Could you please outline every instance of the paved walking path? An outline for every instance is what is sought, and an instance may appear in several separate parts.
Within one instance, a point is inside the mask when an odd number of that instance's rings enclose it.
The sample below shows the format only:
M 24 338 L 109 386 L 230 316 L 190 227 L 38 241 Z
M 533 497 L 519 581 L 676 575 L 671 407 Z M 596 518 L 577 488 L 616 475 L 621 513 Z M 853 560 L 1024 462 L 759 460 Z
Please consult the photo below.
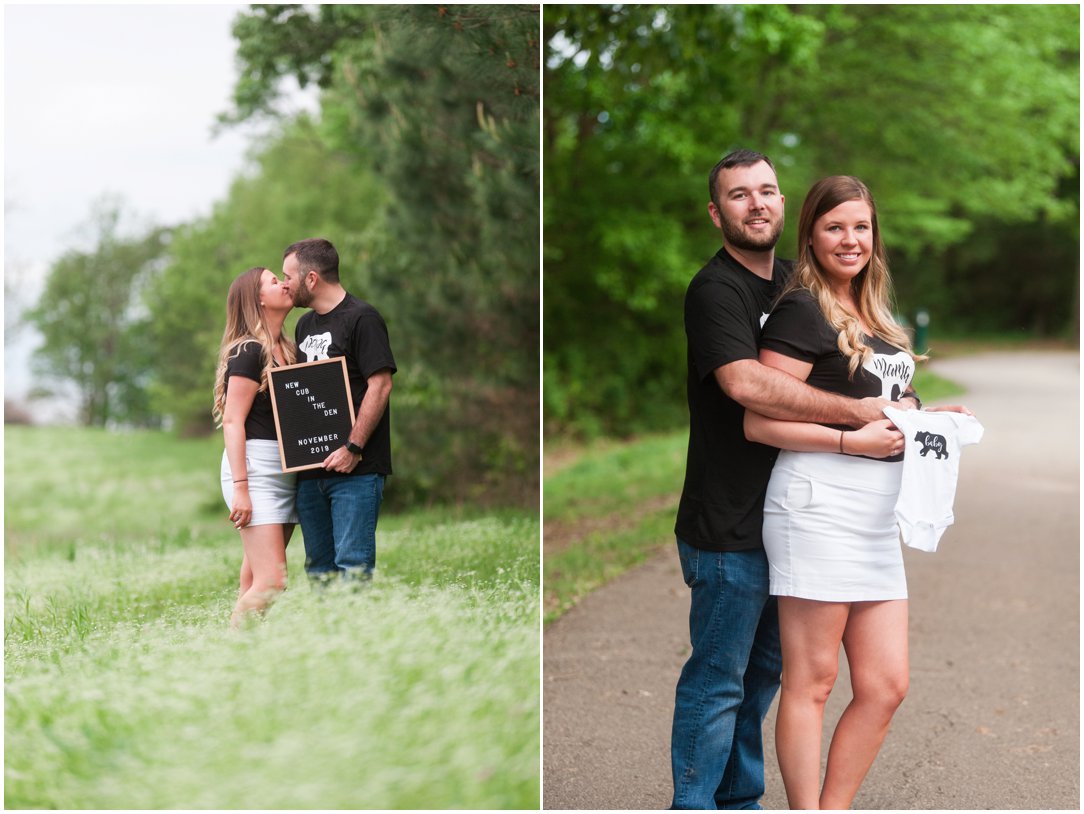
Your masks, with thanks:
M 976 413 L 987 431 L 981 444 L 964 449 L 953 525 L 934 554 L 904 549 L 910 592 L 911 690 L 853 807 L 865 809 L 1079 809 L 1079 701 L 1079 354 L 1064 352 L 1018 352 L 965 357 L 936 363 L 933 370 L 969 388 L 962 401 Z M 688 651 L 688 598 L 671 541 L 660 541 L 660 555 L 597 591 L 546 630 L 544 637 L 544 808 L 549 809 L 662 809 L 670 803 L 669 739 L 675 682 Z M 765 808 L 786 809 L 786 798 L 774 759 L 774 706 L 765 725 L 767 754 Z M 844 666 L 826 716 L 830 731 L 850 694 Z

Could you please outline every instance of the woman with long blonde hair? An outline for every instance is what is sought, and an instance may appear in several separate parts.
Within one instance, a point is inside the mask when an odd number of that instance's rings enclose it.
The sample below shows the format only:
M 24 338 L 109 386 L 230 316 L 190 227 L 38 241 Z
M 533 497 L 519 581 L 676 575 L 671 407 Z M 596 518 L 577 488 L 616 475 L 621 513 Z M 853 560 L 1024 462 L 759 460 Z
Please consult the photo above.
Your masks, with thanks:
M 778 760 L 791 809 L 845 809 L 850 806 L 884 739 L 892 717 L 907 692 L 909 682 L 907 585 L 894 510 L 901 483 L 904 437 L 887 418 L 858 429 L 776 420 L 746 411 L 746 438 L 780 449 L 765 496 L 763 538 L 769 562 L 770 594 L 777 596 L 783 668 L 776 734 Z M 835 175 L 817 182 L 806 197 L 799 217 L 798 251 L 795 272 L 764 325 L 759 360 L 820 388 L 856 398 L 873 396 L 898 401 L 912 379 L 917 359 L 906 333 L 892 316 L 890 276 L 872 195 L 859 178 Z M 854 696 L 833 733 L 823 785 L 819 776 L 824 705 L 835 683 L 841 643 L 846 651 Z
M 239 595 L 230 622 L 236 628 L 250 613 L 262 613 L 286 585 L 286 548 L 297 520 L 295 508 L 296 475 L 282 473 L 270 394 L 268 370 L 296 362 L 296 349 L 283 330 L 285 318 L 294 305 L 289 291 L 268 268 L 254 267 L 239 275 L 232 283 L 227 296 L 226 321 L 215 379 L 213 414 L 217 426 L 222 426 L 225 446 L 221 467 L 223 496 L 230 511 L 229 518 L 239 532 L 243 547 Z

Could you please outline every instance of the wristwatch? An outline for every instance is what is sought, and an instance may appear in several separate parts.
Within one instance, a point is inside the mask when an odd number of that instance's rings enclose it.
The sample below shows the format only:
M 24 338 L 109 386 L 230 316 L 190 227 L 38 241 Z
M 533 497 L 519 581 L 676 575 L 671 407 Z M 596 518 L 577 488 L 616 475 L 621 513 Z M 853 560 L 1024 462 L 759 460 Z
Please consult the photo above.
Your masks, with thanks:
M 900 396 L 900 400 L 907 398 L 912 399 L 916 405 L 916 409 L 922 410 L 922 403 L 916 392 L 913 390 L 909 390 Z
M 351 454 L 356 456 L 361 457 L 363 452 L 363 448 L 355 444 L 351 441 L 348 441 L 345 445 L 347 449 Z

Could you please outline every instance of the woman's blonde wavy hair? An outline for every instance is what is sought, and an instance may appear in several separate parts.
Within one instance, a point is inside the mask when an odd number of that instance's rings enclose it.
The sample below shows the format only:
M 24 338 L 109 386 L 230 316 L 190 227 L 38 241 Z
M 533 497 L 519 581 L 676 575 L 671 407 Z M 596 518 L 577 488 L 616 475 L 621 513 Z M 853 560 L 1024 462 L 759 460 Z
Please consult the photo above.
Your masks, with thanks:
M 858 369 L 872 357 L 873 351 L 866 343 L 858 318 L 844 309 L 837 301 L 831 290 L 826 274 L 814 255 L 811 243 L 814 225 L 819 218 L 844 202 L 861 199 L 870 206 L 873 243 L 872 256 L 867 264 L 851 282 L 852 295 L 860 315 L 875 335 L 910 354 L 917 362 L 928 358 L 913 353 L 910 337 L 892 315 L 893 294 L 886 253 L 879 228 L 875 203 L 866 185 L 854 176 L 831 176 L 816 182 L 804 200 L 799 219 L 798 254 L 794 275 L 780 296 L 803 288 L 812 294 L 829 324 L 838 332 L 837 346 L 848 360 L 849 378 L 853 378 Z
M 268 372 L 273 366 L 273 348 L 274 342 L 263 319 L 263 312 L 260 302 L 260 293 L 263 273 L 269 270 L 263 267 L 254 267 L 240 274 L 232 283 L 227 294 L 226 309 L 226 325 L 220 347 L 213 394 L 214 398 L 212 413 L 216 427 L 221 427 L 224 415 L 225 401 L 225 374 L 228 361 L 237 355 L 246 344 L 253 341 L 262 345 L 262 358 L 263 368 L 258 392 L 266 391 L 269 383 Z M 293 342 L 281 330 L 279 340 L 286 363 L 293 364 L 296 360 L 296 350 Z

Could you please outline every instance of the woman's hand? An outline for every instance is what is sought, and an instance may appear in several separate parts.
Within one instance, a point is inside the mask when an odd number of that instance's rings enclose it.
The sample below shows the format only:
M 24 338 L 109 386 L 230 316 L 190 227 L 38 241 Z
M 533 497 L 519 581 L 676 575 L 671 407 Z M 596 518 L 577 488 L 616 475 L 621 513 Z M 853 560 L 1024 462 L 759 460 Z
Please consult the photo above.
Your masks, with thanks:
M 252 518 L 252 502 L 249 493 L 247 480 L 233 484 L 233 498 L 231 506 L 231 512 L 229 518 L 238 530 L 247 526 Z
M 904 450 L 904 436 L 888 419 L 870 422 L 860 429 L 844 433 L 841 446 L 846 454 L 859 454 L 875 458 L 884 458 L 897 455 Z

